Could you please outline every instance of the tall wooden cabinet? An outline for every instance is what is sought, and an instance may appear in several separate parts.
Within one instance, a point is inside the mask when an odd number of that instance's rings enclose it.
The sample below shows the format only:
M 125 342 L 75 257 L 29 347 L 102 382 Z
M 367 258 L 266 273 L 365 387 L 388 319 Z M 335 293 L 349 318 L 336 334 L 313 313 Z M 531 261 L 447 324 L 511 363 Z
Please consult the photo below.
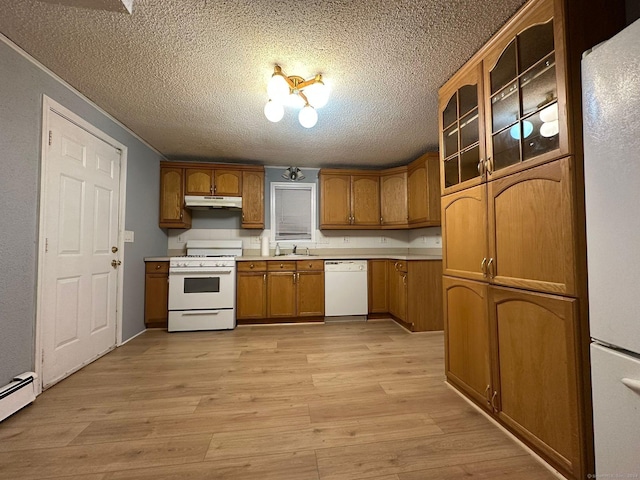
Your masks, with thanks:
M 428 180 L 438 178 L 440 165 L 438 153 L 426 153 L 414 161 L 409 164 L 407 172 L 408 223 L 410 227 L 440 226 L 440 187 L 438 182 Z
M 485 410 L 566 476 L 575 480 L 594 473 L 588 350 L 588 332 L 581 131 L 580 61 L 582 52 L 609 37 L 624 25 L 624 1 L 594 2 L 587 8 L 576 0 L 531 0 L 441 88 L 439 104 L 446 364 L 447 380 Z

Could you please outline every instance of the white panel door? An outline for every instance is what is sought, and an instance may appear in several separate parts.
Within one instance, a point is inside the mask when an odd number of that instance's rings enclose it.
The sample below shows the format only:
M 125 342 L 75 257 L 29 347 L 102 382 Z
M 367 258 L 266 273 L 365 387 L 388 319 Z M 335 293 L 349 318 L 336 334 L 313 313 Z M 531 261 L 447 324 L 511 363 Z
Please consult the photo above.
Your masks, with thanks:
M 112 263 L 121 257 L 117 251 L 118 239 L 118 225 L 120 174 L 120 151 L 116 148 L 50 110 L 49 119 L 50 140 L 45 159 L 45 179 L 43 196 L 45 249 L 42 279 L 42 374 L 44 388 L 51 385 L 115 347 L 116 336 L 117 272 Z

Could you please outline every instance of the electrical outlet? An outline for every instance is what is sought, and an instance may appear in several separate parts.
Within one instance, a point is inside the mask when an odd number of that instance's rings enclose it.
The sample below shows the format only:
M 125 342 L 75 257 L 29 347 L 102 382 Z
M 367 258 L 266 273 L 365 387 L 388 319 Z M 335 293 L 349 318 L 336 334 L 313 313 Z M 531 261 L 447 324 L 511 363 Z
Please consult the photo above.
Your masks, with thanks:
M 435 243 L 436 245 L 440 245 L 441 243 L 441 237 L 436 237 L 435 239 Z
M 379 242 L 382 243 L 387 243 L 387 237 L 382 236 L 380 237 L 379 238 Z
M 421 239 L 422 239 L 422 243 L 426 244 L 427 242 L 428 244 L 428 240 L 427 236 L 422 236 Z
M 260 244 L 261 242 L 261 237 L 257 236 L 252 236 L 251 239 L 251 243 L 254 244 Z
M 350 237 L 348 236 L 344 236 L 343 241 L 343 243 L 350 243 Z
M 178 243 L 184 243 L 183 235 L 178 235 L 177 240 Z

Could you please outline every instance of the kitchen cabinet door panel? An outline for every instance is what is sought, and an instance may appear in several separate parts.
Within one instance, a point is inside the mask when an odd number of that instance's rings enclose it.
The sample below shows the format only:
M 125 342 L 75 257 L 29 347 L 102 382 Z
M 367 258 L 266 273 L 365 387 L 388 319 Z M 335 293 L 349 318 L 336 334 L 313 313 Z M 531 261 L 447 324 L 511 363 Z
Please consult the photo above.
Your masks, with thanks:
M 488 308 L 488 284 L 449 277 L 445 277 L 443 281 L 444 287 L 445 335 L 445 359 L 447 378 L 459 387 L 485 409 L 491 411 L 491 379 L 490 330 Z
M 579 463 L 578 419 L 579 411 L 577 369 L 574 339 L 576 335 L 577 300 L 567 298 L 495 287 L 491 287 L 489 292 L 491 321 L 493 326 L 498 363 L 493 387 L 499 394 L 496 400 L 497 414 L 501 420 L 569 471 L 574 470 Z
M 242 171 L 242 228 L 247 228 L 264 229 L 265 206 L 264 201 L 264 170 L 260 171 Z
M 249 272 L 239 271 L 237 279 L 237 319 L 261 319 L 267 317 L 267 299 L 266 295 L 267 291 L 267 276 L 266 272 Z
M 380 226 L 380 200 L 379 175 L 352 175 L 351 180 L 352 210 L 353 224 L 359 225 Z
M 243 188 L 242 179 L 243 181 L 242 171 L 223 169 L 215 169 L 214 176 L 214 194 L 222 196 L 241 196 L 243 192 Z
M 324 316 L 324 271 L 305 271 L 297 273 L 297 315 L 301 317 L 312 316 Z
M 187 168 L 185 171 L 185 195 L 211 195 L 213 192 L 213 177 L 214 171 L 211 169 Z
M 479 280 L 486 279 L 486 265 L 489 259 L 487 244 L 487 211 L 486 188 L 483 184 L 459 192 L 448 195 L 442 198 L 442 216 L 443 250 L 442 249 L 444 274 Z
M 494 260 L 490 273 L 492 283 L 567 295 L 575 295 L 575 247 L 573 206 L 573 174 L 571 170 L 572 160 L 570 157 L 536 167 L 489 183 L 489 224 L 492 228 L 489 239 L 490 255 Z
M 267 273 L 268 286 L 267 284 L 268 300 L 268 317 L 273 318 L 279 318 L 294 317 L 296 314 L 296 296 L 295 271 L 274 272 Z
M 387 260 L 368 260 L 368 293 L 369 313 L 385 313 L 389 312 L 388 300 L 387 283 L 388 272 L 387 271 Z
M 328 226 L 345 226 L 350 224 L 351 210 L 351 188 L 350 175 L 346 174 L 321 174 L 320 179 L 321 196 L 320 215 L 320 220 L 321 228 Z
M 171 167 L 161 167 L 160 172 L 160 211 L 159 226 L 162 228 L 191 228 L 191 214 L 189 210 L 184 208 L 184 196 L 183 181 L 184 169 Z
M 381 223 L 383 227 L 406 227 L 408 222 L 407 187 L 407 172 L 405 167 L 403 171 L 383 174 L 380 176 L 381 194 L 381 213 L 382 219 Z

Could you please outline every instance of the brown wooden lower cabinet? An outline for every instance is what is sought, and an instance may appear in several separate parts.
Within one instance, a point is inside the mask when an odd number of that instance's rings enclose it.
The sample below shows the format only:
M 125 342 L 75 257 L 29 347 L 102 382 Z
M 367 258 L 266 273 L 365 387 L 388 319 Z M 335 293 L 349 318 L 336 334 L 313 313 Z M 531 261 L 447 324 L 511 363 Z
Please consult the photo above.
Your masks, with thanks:
M 583 399 L 579 398 L 579 357 L 574 340 L 577 336 L 577 299 L 492 286 L 481 282 L 449 277 L 444 277 L 444 296 L 446 320 L 446 373 L 448 381 L 484 409 L 562 472 L 572 477 L 580 477 L 584 463 L 580 447 L 586 437 L 581 419 Z
M 167 328 L 168 318 L 168 279 L 169 261 L 151 261 L 145 263 L 145 300 L 144 319 L 146 328 Z
M 238 262 L 237 297 L 237 320 L 241 323 L 270 323 L 305 320 L 324 317 L 324 260 L 318 260 L 271 260 L 251 262 L 245 261 Z
M 236 312 L 237 318 L 250 319 L 260 319 L 266 317 L 267 309 L 267 282 L 266 261 L 259 261 L 257 262 L 238 262 L 237 267 L 237 301 Z
M 368 311 L 370 314 L 385 313 L 389 312 L 388 302 L 387 281 L 388 276 L 387 259 L 368 260 Z
M 379 317 L 384 314 L 389 314 L 400 324 L 413 331 L 435 331 L 443 329 L 442 293 L 442 262 L 438 260 L 369 260 L 368 265 L 369 287 L 369 314 Z

